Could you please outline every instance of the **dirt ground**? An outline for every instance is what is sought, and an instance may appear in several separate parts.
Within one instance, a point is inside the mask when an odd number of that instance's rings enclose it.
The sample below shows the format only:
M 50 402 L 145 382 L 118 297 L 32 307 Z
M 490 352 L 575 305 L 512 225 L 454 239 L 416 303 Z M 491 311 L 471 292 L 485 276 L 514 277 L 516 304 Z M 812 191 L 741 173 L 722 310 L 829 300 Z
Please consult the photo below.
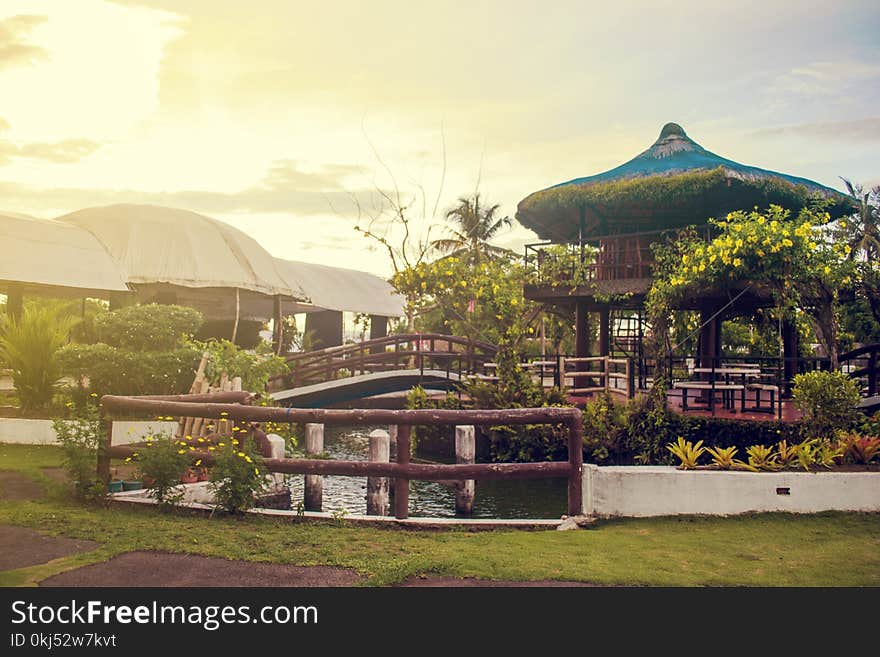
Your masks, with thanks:
M 21 501 L 42 499 L 46 493 L 45 487 L 33 479 L 17 472 L 0 471 L 0 500 L 8 500 Z
M 44 563 L 57 558 L 80 552 L 86 552 L 97 548 L 99 544 L 91 541 L 45 536 L 31 529 L 13 526 L 0 525 L 0 571 L 11 570 Z

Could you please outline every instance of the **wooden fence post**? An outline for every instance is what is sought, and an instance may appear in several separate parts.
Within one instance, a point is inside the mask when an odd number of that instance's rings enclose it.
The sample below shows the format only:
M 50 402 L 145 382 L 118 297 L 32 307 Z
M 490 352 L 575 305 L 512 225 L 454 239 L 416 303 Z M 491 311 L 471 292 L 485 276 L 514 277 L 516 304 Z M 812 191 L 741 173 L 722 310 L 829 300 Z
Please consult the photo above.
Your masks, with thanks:
M 471 464 L 475 463 L 475 427 L 471 425 L 455 426 L 455 441 L 456 463 L 461 463 Z M 473 511 L 475 494 L 475 480 L 461 480 L 455 482 L 455 510 L 457 514 L 471 515 Z
M 102 412 L 101 417 L 102 437 L 98 446 L 97 455 L 96 473 L 98 480 L 102 482 L 105 486 L 109 483 L 111 478 L 110 469 L 110 457 L 108 451 L 112 443 L 112 432 L 113 420 Z
M 579 415 L 565 422 L 565 426 L 568 431 L 569 470 L 568 489 L 568 515 L 574 516 L 583 514 L 583 432 L 582 419 Z
M 367 515 L 388 516 L 388 477 L 367 477 Z M 374 462 L 390 462 L 390 436 L 388 430 L 376 429 L 369 434 L 369 461 Z
M 323 475 L 305 475 L 304 492 L 304 510 L 309 511 L 322 511 L 323 486 Z M 324 449 L 324 424 L 308 423 L 305 426 L 305 448 L 306 454 L 316 456 L 322 454 Z
M 405 478 L 395 478 L 394 487 L 395 507 L 395 517 L 399 519 L 405 519 L 408 517 L 409 495 L 409 479 Z M 397 463 L 401 465 L 409 465 L 411 448 L 410 441 L 411 427 L 408 425 L 398 425 L 397 430 Z

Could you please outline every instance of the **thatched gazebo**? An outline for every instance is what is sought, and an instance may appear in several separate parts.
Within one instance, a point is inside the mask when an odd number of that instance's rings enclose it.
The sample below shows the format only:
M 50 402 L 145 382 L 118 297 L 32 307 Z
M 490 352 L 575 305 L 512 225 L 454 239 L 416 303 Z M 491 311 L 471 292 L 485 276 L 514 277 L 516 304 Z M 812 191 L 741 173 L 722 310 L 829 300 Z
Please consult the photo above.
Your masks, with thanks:
M 637 316 L 636 326 L 628 341 L 621 339 L 637 358 L 642 356 L 643 304 L 651 283 L 652 254 L 650 246 L 668 231 L 694 225 L 708 233 L 710 218 L 723 216 L 732 211 L 777 204 L 795 212 L 817 200 L 827 203 L 826 210 L 835 218 L 852 212 L 851 200 L 840 192 L 810 180 L 734 162 L 710 152 L 689 138 L 679 124 L 667 123 L 653 145 L 633 159 L 609 171 L 568 181 L 533 193 L 519 203 L 515 218 L 547 242 L 526 246 L 527 264 L 542 265 L 560 253 L 547 248 L 566 243 L 572 254 L 580 253 L 583 264 L 574 282 L 539 278 L 539 284 L 527 286 L 524 296 L 551 306 L 574 307 L 576 331 L 576 356 L 591 355 L 589 313 L 599 313 L 598 355 L 607 355 L 613 343 L 611 313 L 623 311 Z M 717 311 L 722 300 L 710 294 L 690 301 L 689 309 L 701 311 L 700 358 L 715 359 L 720 355 L 722 314 Z M 793 327 L 783 327 L 786 356 L 796 356 Z M 747 296 L 739 300 L 739 312 L 767 301 Z

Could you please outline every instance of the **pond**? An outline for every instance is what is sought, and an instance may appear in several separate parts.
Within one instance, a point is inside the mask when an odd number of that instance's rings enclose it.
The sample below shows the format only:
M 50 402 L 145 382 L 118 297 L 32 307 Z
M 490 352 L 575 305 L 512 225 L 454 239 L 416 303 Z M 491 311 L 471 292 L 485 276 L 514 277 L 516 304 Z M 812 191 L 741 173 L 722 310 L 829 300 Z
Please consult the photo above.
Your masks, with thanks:
M 546 479 L 477 481 L 473 518 L 527 519 L 558 518 L 567 510 L 567 480 L 562 478 Z M 323 510 L 327 512 L 341 511 L 361 515 L 366 513 L 366 477 L 325 476 L 323 487 Z M 410 481 L 409 515 L 415 517 L 455 517 L 453 488 L 437 482 Z M 329 458 L 341 460 L 363 460 L 367 458 L 370 432 L 378 427 L 343 427 L 325 426 L 324 448 Z M 290 475 L 288 479 L 294 509 L 303 499 L 304 475 Z

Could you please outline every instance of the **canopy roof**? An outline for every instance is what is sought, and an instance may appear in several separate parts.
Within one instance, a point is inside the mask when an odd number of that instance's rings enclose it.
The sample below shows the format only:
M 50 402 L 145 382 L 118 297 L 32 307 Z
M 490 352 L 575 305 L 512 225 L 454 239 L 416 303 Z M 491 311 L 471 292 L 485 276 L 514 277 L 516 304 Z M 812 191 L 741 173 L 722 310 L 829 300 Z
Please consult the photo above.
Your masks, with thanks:
M 305 298 L 302 290 L 284 280 L 276 268 L 275 259 L 251 237 L 230 225 L 187 210 L 150 205 L 119 204 L 84 209 L 59 217 L 58 221 L 87 230 L 102 243 L 121 267 L 130 283 L 137 284 L 165 283 L 194 288 L 237 288 L 270 295 L 278 294 L 298 299 Z
M 519 203 L 516 218 L 526 227 L 533 230 L 542 238 L 562 241 L 595 236 L 667 229 L 702 223 L 731 211 L 775 204 L 797 211 L 814 200 L 826 200 L 829 204 L 826 210 L 834 217 L 850 213 L 853 208 L 851 200 L 841 192 L 806 179 L 737 163 L 710 152 L 689 138 L 679 124 L 667 123 L 652 146 L 631 160 L 611 170 L 591 176 L 571 180 L 531 194 Z
M 401 317 L 404 313 L 404 298 L 397 294 L 389 283 L 378 276 L 365 272 L 317 264 L 277 259 L 277 266 L 285 280 L 300 287 L 310 302 L 318 309 L 355 312 L 388 317 Z
M 4 247 L 0 264 L 0 286 L 7 290 L 10 283 L 22 284 L 24 291 L 64 295 L 71 294 L 100 296 L 109 292 L 129 291 L 124 273 L 99 240 L 89 233 L 69 224 L 52 220 L 38 219 L 15 213 L 0 213 L 0 243 Z

